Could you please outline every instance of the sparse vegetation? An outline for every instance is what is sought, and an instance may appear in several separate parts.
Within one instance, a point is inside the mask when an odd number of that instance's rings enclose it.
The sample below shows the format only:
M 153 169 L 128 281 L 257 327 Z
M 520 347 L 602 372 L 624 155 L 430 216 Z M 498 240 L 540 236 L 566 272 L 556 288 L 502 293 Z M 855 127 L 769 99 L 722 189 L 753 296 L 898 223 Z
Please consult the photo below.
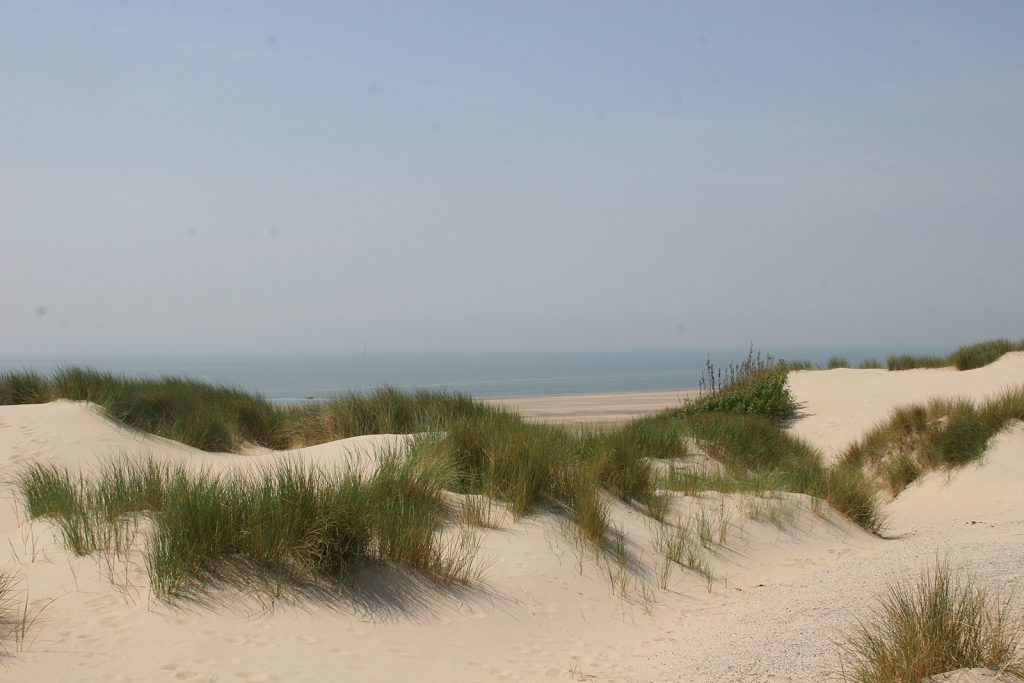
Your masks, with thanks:
M 834 356 L 830 357 L 827 363 L 827 369 L 849 368 L 850 364 L 848 360 L 844 357 Z
M 837 466 L 826 467 L 818 451 L 769 420 L 755 416 L 720 414 L 704 414 L 686 417 L 681 424 L 684 434 L 694 439 L 713 458 L 724 465 L 724 471 L 709 477 L 705 474 L 670 472 L 663 486 L 679 490 L 709 490 L 749 492 L 782 491 L 805 494 L 825 500 L 837 511 L 871 532 L 880 531 L 883 521 L 876 499 L 876 488 L 860 469 L 841 463 Z
M 845 680 L 855 683 L 916 683 L 933 675 L 963 668 L 985 668 L 1024 676 L 1024 652 L 1021 647 L 1024 636 L 1024 624 L 1013 617 L 1009 601 L 995 601 L 970 581 L 953 573 L 945 563 L 938 563 L 913 583 L 898 583 L 889 587 L 871 619 L 860 624 L 841 646 L 842 673 Z

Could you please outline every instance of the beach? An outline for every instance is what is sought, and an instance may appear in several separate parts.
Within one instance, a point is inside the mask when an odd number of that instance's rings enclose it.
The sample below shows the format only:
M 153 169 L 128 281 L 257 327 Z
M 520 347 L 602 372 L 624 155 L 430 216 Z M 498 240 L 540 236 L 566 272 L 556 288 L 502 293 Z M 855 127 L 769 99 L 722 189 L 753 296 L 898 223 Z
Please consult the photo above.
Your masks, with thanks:
M 7 501 L 0 512 L 0 564 L 18 579 L 13 594 L 31 618 L 30 628 L 6 649 L 0 677 L 13 681 L 279 681 L 316 680 L 539 681 L 544 680 L 801 682 L 840 680 L 836 641 L 871 612 L 877 597 L 894 581 L 913 579 L 939 559 L 973 576 L 978 586 L 999 597 L 1020 591 L 1024 558 L 1024 424 L 1015 421 L 990 441 L 982 460 L 956 470 L 927 472 L 882 506 L 886 525 L 875 535 L 805 494 L 786 493 L 766 498 L 733 493 L 674 494 L 667 519 L 716 519 L 706 575 L 671 565 L 666 575 L 656 523 L 635 506 L 609 499 L 609 518 L 631 562 L 617 564 L 567 534 L 565 519 L 544 506 L 516 520 L 499 510 L 487 528 L 478 529 L 477 577 L 445 587 L 399 567 L 362 569 L 350 593 L 286 591 L 271 597 L 231 585 L 189 600 L 166 601 L 153 596 L 141 546 L 149 527 L 142 522 L 133 550 L 121 555 L 95 553 L 78 557 L 66 548 L 55 525 L 46 519 L 29 520 L 14 485 L 17 472 L 37 462 L 90 473 L 112 458 L 145 456 L 195 469 L 229 473 L 285 460 L 328 468 L 343 462 L 372 471 L 375 453 L 407 444 L 407 435 L 360 436 L 283 452 L 256 447 L 239 453 L 211 453 L 124 427 L 87 402 L 61 400 L 45 404 L 0 406 L 0 474 Z M 832 459 L 900 406 L 953 396 L 982 401 L 1024 384 L 1024 353 L 1016 352 L 978 370 L 924 369 L 896 372 L 846 369 L 790 372 L 789 385 L 800 410 L 789 430 Z M 566 426 L 608 426 L 684 404 L 693 394 L 665 391 L 495 400 L 491 403 L 519 411 L 528 420 Z
M 485 399 L 484 403 L 505 408 L 519 413 L 527 421 L 565 426 L 601 428 L 619 425 L 641 416 L 681 407 L 699 396 L 699 391 L 682 389 L 673 391 L 604 393 L 511 398 Z

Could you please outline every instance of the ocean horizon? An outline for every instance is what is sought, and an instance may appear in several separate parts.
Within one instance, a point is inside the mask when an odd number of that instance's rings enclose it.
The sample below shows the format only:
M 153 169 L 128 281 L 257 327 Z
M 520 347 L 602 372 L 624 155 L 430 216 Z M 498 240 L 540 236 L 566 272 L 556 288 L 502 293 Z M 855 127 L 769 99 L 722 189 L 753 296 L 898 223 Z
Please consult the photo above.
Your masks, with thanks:
M 479 398 L 518 397 L 696 389 L 709 359 L 720 369 L 746 359 L 747 348 L 724 348 L 709 350 L 654 350 L 511 352 L 393 352 L 297 354 L 109 355 L 19 356 L 0 358 L 0 372 L 29 369 L 44 373 L 66 366 L 83 366 L 133 377 L 177 376 L 244 389 L 281 403 L 321 400 L 348 393 L 365 393 L 384 386 L 405 390 L 430 390 L 460 392 Z M 824 364 L 831 356 L 843 356 L 853 365 L 874 357 L 883 363 L 891 352 L 942 353 L 949 351 L 937 347 L 906 349 L 854 347 L 842 349 L 786 348 L 761 353 L 774 357 Z

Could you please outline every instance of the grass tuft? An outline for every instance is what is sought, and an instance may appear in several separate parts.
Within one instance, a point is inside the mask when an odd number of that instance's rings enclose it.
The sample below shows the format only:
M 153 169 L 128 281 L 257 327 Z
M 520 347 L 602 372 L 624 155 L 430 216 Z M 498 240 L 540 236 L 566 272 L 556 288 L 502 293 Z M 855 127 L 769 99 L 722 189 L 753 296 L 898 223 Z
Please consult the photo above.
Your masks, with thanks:
M 1021 648 L 1024 624 L 1012 618 L 1009 601 L 995 602 L 970 581 L 952 573 L 947 564 L 938 563 L 913 583 L 902 582 L 891 586 L 882 598 L 872 618 L 858 626 L 840 648 L 844 680 L 856 683 L 915 683 L 933 675 L 963 668 L 985 668 L 1020 675 L 1024 674 L 1024 652 Z

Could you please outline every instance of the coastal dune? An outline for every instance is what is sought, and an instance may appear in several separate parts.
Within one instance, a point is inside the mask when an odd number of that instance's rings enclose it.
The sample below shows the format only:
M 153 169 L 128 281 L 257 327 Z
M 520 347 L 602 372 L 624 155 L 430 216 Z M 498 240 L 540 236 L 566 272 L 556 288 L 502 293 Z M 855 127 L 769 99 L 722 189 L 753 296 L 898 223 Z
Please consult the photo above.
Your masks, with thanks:
M 615 562 L 572 539 L 562 517 L 542 509 L 515 522 L 497 510 L 490 528 L 478 530 L 480 577 L 466 585 L 438 586 L 423 577 L 391 569 L 365 570 L 348 595 L 294 592 L 270 598 L 230 588 L 191 600 L 161 601 L 151 594 L 142 550 L 146 528 L 139 529 L 138 548 L 124 556 L 76 556 L 66 549 L 50 521 L 29 521 L 11 481 L 31 463 L 49 463 L 89 473 L 111 458 L 142 457 L 218 472 L 244 470 L 285 459 L 327 468 L 348 465 L 372 470 L 377 452 L 403 447 L 407 435 L 362 436 L 282 453 L 256 448 L 241 454 L 210 453 L 122 427 L 88 403 L 58 401 L 44 405 L 0 406 L 0 475 L 7 500 L 0 510 L 0 564 L 18 579 L 13 594 L 32 622 L 27 631 L 7 643 L 0 678 L 15 681 L 198 681 L 391 680 L 806 681 L 839 680 L 835 640 L 871 611 L 874 597 L 893 581 L 914 577 L 941 557 L 973 574 L 979 586 L 998 596 L 1019 588 L 1024 557 L 1024 427 L 1019 422 L 995 437 L 982 461 L 951 473 L 927 473 L 884 507 L 888 525 L 881 536 L 869 534 L 808 496 L 676 495 L 668 519 L 710 521 L 706 576 L 662 563 L 656 524 L 633 507 L 610 501 L 611 518 L 629 562 Z M 1011 353 L 989 366 L 970 371 L 936 369 L 889 372 L 872 369 L 791 372 L 790 386 L 802 410 L 791 431 L 834 456 L 900 405 L 946 395 L 982 399 L 1024 384 L 1024 353 Z M 680 394 L 507 400 L 529 418 L 568 425 L 611 423 L 680 404 Z

